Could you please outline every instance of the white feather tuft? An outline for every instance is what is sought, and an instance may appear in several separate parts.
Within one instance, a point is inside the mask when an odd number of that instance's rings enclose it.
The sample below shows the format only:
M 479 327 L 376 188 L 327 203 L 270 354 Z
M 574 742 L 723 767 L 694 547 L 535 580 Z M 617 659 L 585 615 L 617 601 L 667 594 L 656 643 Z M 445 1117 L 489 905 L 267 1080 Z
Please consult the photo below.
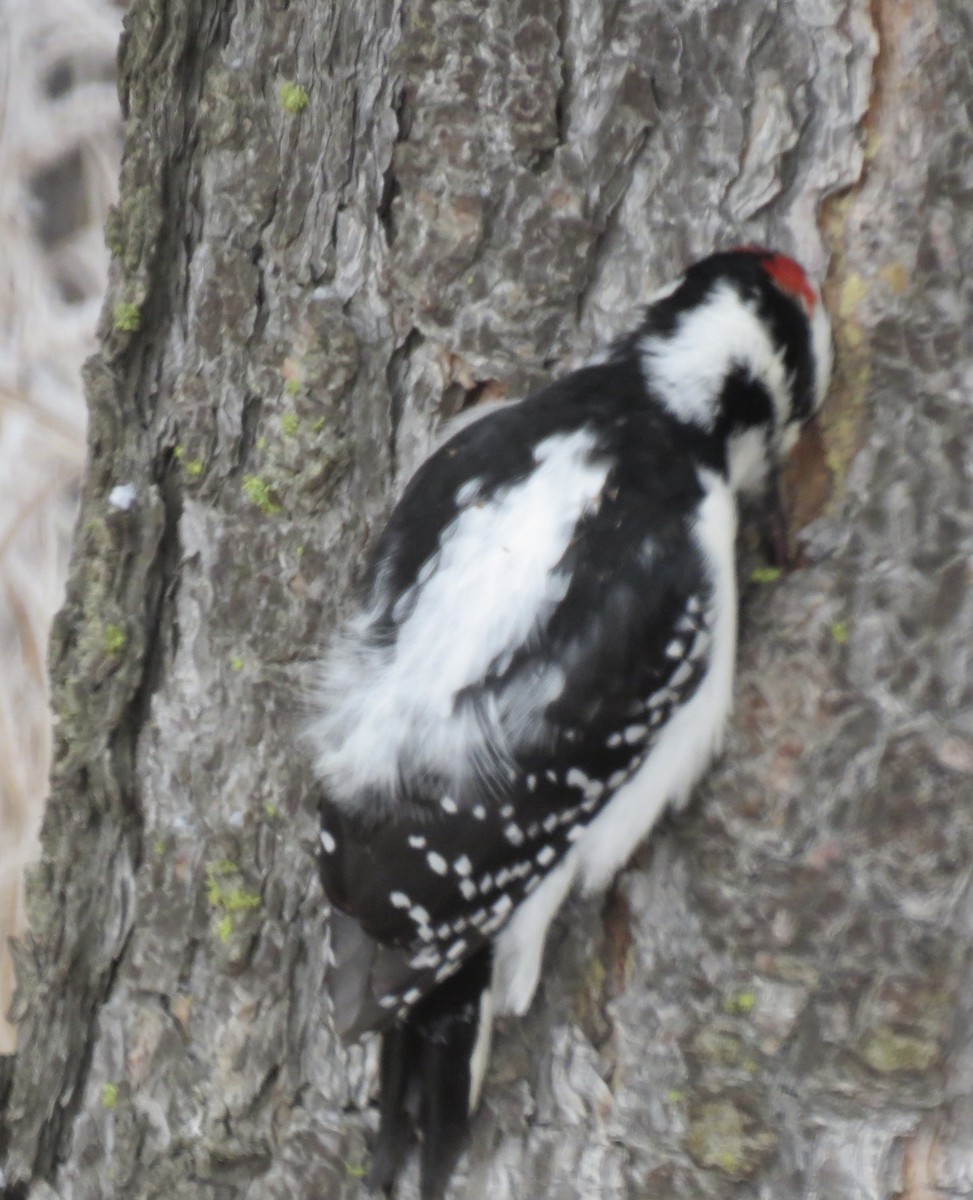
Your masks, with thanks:
M 397 798 L 401 777 L 440 779 L 450 791 L 476 778 L 499 778 L 513 746 L 528 745 L 540 732 L 539 706 L 556 698 L 564 682 L 555 670 L 505 698 L 503 711 L 456 702 L 463 689 L 481 682 L 492 665 L 523 645 L 566 593 L 568 577 L 555 569 L 567 549 L 580 518 L 597 507 L 611 463 L 594 457 L 595 435 L 584 429 L 548 438 L 535 449 L 536 469 L 524 480 L 494 495 L 487 503 L 462 509 L 441 535 L 434 567 L 412 587 L 408 604 L 396 605 L 402 619 L 391 645 L 371 636 L 387 600 L 380 572 L 373 609 L 357 614 L 323 663 L 317 713 L 307 730 L 316 752 L 316 766 L 334 801 L 354 810 L 363 803 L 387 803 Z

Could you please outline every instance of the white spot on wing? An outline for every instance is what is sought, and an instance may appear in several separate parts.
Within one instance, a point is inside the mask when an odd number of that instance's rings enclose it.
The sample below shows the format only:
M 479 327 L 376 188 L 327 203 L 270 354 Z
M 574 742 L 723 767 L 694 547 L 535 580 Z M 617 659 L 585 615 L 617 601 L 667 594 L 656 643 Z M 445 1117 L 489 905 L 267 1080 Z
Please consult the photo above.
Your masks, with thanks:
M 424 947 L 415 955 L 409 959 L 409 966 L 415 970 L 427 969 L 434 967 L 440 962 L 441 956 L 435 947 Z
M 428 864 L 433 871 L 440 875 L 446 875 L 448 867 L 446 861 L 442 855 L 435 851 L 430 851 L 426 856 Z

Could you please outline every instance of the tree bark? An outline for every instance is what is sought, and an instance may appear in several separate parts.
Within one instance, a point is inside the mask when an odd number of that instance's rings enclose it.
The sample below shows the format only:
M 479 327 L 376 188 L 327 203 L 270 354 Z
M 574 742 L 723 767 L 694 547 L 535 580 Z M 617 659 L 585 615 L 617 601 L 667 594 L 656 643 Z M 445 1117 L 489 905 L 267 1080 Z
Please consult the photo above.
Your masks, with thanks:
M 792 498 L 806 529 L 804 563 L 776 584 L 745 588 L 738 704 L 726 754 L 689 813 L 657 835 L 603 905 L 574 902 L 553 933 L 542 988 L 529 1017 L 501 1025 L 483 1107 L 453 1193 L 473 1197 L 973 1197 L 973 888 L 973 587 L 973 347 L 967 261 L 973 250 L 973 20 L 963 0 L 827 0 L 780 6 L 625 0 L 331 0 L 312 11 L 262 0 L 135 0 L 119 60 L 127 128 L 121 203 L 108 228 L 115 260 L 99 355 L 88 367 L 91 443 L 71 581 L 50 649 L 59 731 L 42 861 L 29 882 L 32 935 L 19 954 L 20 1052 L 0 1070 L 0 1140 L 11 1199 L 359 1197 L 374 1117 L 369 1101 L 376 1047 L 337 1045 L 326 1015 L 328 910 L 316 877 L 313 787 L 297 734 L 303 693 L 375 526 L 429 442 L 436 419 L 486 395 L 519 395 L 624 330 L 653 288 L 713 246 L 759 241 L 781 246 L 827 276 L 841 362 L 820 442 L 801 456 Z

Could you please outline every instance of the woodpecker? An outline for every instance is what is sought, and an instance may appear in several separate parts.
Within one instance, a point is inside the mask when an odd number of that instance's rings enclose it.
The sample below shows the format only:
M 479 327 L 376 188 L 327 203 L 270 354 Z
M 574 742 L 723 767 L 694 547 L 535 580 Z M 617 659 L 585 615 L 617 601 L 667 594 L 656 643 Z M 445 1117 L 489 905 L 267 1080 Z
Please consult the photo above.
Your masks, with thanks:
M 823 399 L 831 369 L 830 326 L 819 294 L 799 264 L 783 254 L 750 247 L 715 254 L 693 265 L 649 303 L 640 325 L 594 361 L 520 401 L 494 407 L 441 444 L 413 475 L 372 552 L 358 605 L 323 660 L 308 735 L 322 789 L 320 866 L 333 911 L 330 984 L 336 1029 L 346 1038 L 380 1030 L 379 1129 L 369 1183 L 388 1191 L 417 1132 L 423 1197 L 436 1200 L 444 1193 L 481 1090 L 494 1014 L 526 1012 L 537 987 L 547 929 L 571 888 L 594 892 L 607 886 L 667 808 L 680 807 L 720 746 L 731 704 L 737 631 L 736 538 L 739 497 L 775 489 L 777 467 Z

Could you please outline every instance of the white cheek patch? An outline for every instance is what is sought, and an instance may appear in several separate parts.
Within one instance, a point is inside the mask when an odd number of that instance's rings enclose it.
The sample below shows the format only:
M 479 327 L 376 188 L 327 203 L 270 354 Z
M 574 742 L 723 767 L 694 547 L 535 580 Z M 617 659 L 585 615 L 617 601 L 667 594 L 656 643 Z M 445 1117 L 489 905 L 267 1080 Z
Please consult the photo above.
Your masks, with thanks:
M 716 424 L 721 393 L 726 379 L 734 369 L 742 369 L 767 388 L 773 400 L 779 425 L 784 423 L 789 415 L 790 395 L 782 350 L 776 347 L 753 307 L 726 281 L 715 288 L 705 302 L 683 314 L 674 335 L 644 335 L 638 346 L 646 385 L 678 420 L 691 422 L 710 432 Z

